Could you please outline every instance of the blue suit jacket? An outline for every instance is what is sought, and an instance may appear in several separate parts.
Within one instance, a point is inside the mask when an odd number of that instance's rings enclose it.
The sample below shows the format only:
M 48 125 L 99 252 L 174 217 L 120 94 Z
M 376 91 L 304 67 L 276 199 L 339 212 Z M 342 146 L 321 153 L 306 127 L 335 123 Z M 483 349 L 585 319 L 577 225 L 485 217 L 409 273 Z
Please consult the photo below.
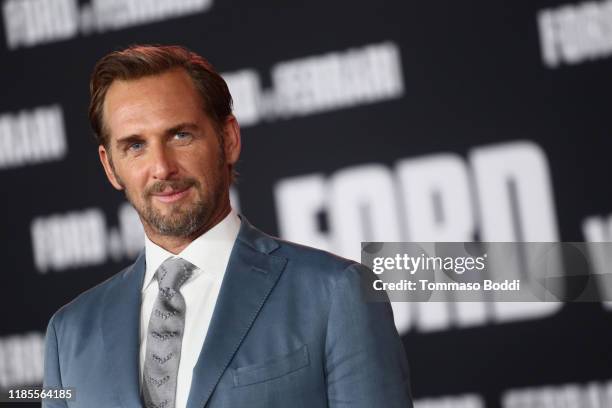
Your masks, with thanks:
M 233 249 L 205 342 L 194 371 L 187 408 L 217 407 L 236 408 L 401 407 L 412 407 L 408 379 L 408 368 L 403 347 L 395 328 L 389 303 L 366 303 L 361 299 L 360 280 L 372 273 L 360 265 L 322 251 L 279 240 L 257 230 L 244 219 Z M 44 386 L 75 387 L 76 401 L 43 403 L 43 407 L 112 407 L 133 408 L 142 406 L 139 390 L 139 322 L 142 284 L 145 270 L 144 254 L 141 254 L 134 264 L 95 287 L 85 292 L 54 314 L 47 328 L 45 356 Z

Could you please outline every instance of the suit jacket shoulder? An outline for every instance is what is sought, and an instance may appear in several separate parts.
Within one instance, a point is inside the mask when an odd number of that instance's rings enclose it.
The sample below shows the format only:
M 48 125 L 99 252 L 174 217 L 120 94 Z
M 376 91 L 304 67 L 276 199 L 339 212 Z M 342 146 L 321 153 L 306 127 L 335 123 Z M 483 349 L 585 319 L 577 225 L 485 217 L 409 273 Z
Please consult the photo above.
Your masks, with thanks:
M 54 314 L 50 320 L 56 324 L 59 324 L 64 321 L 69 321 L 73 327 L 83 326 L 92 321 L 91 317 L 97 312 L 104 300 L 107 290 L 121 284 L 127 279 L 130 274 L 138 274 L 136 266 L 144 262 L 144 250 L 132 264 L 124 268 L 104 281 L 81 293 L 72 300 L 58 309 Z
M 355 269 L 361 269 L 359 263 L 320 249 L 303 245 L 266 234 L 243 220 L 245 225 L 238 238 L 240 241 L 272 256 L 287 259 L 287 264 L 284 273 L 305 275 L 301 277 L 313 281 L 332 285 L 345 274 L 350 273 Z

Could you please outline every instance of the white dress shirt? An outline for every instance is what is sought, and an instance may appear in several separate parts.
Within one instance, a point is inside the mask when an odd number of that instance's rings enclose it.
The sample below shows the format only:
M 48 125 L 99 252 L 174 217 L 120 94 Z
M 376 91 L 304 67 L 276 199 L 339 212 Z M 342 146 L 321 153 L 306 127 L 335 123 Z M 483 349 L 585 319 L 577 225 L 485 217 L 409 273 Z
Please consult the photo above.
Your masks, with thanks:
M 180 290 L 185 300 L 186 306 L 185 324 L 178 371 L 176 401 L 176 408 L 186 408 L 191 385 L 193 371 L 203 346 L 231 252 L 240 228 L 240 220 L 236 213 L 232 210 L 223 220 L 211 229 L 194 240 L 177 256 L 190 262 L 197 267 L 192 275 L 182 286 Z M 146 350 L 147 330 L 154 302 L 158 294 L 158 281 L 154 277 L 157 269 L 165 260 L 174 255 L 152 242 L 145 236 L 145 246 L 146 268 L 142 291 L 142 298 L 140 322 L 140 384 L 142 393 L 142 380 Z

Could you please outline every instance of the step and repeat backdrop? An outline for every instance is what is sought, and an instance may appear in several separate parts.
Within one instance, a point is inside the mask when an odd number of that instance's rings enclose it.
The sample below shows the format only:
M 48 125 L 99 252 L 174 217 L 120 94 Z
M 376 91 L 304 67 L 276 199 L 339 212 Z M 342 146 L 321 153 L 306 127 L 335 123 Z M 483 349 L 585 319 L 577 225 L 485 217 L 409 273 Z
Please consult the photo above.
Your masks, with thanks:
M 133 210 L 105 179 L 87 119 L 88 79 L 95 62 L 107 52 L 137 43 L 182 44 L 208 58 L 227 80 L 235 100 L 235 111 L 242 128 L 244 148 L 231 201 L 252 223 L 272 234 L 359 260 L 361 241 L 612 241 L 612 1 L 516 0 L 435 1 L 363 0 L 341 1 L 149 0 L 1 0 L 0 41 L 0 171 L 2 222 L 0 245 L 2 255 L 0 349 L 0 388 L 41 383 L 44 330 L 53 311 L 130 263 L 143 246 L 142 228 Z M 612 303 L 452 303 L 436 303 L 394 303 L 395 317 L 411 363 L 413 393 L 417 408 L 612 408 Z M 601 295 L 612 293 L 612 288 L 599 287 Z M 607 264 L 600 263 L 598 273 L 606 273 Z

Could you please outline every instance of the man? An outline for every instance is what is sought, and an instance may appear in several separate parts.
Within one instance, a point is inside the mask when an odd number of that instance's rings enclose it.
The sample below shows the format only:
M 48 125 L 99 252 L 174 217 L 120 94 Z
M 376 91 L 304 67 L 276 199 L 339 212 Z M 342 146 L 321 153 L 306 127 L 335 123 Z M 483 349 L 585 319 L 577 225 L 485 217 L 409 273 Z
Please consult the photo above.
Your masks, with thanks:
M 229 189 L 241 148 L 240 129 L 231 111 L 231 97 L 224 81 L 204 59 L 178 46 L 136 46 L 104 56 L 96 65 L 91 80 L 90 120 L 99 143 L 99 156 L 108 179 L 115 188 L 124 192 L 139 214 L 146 234 L 145 250 L 131 266 L 84 293 L 55 313 L 49 322 L 46 339 L 44 386 L 76 388 L 76 401 L 46 402 L 46 407 L 250 407 L 304 407 L 411 407 L 406 359 L 388 303 L 368 303 L 361 300 L 360 280 L 370 272 L 358 264 L 321 251 L 278 240 L 259 231 L 230 208 Z

